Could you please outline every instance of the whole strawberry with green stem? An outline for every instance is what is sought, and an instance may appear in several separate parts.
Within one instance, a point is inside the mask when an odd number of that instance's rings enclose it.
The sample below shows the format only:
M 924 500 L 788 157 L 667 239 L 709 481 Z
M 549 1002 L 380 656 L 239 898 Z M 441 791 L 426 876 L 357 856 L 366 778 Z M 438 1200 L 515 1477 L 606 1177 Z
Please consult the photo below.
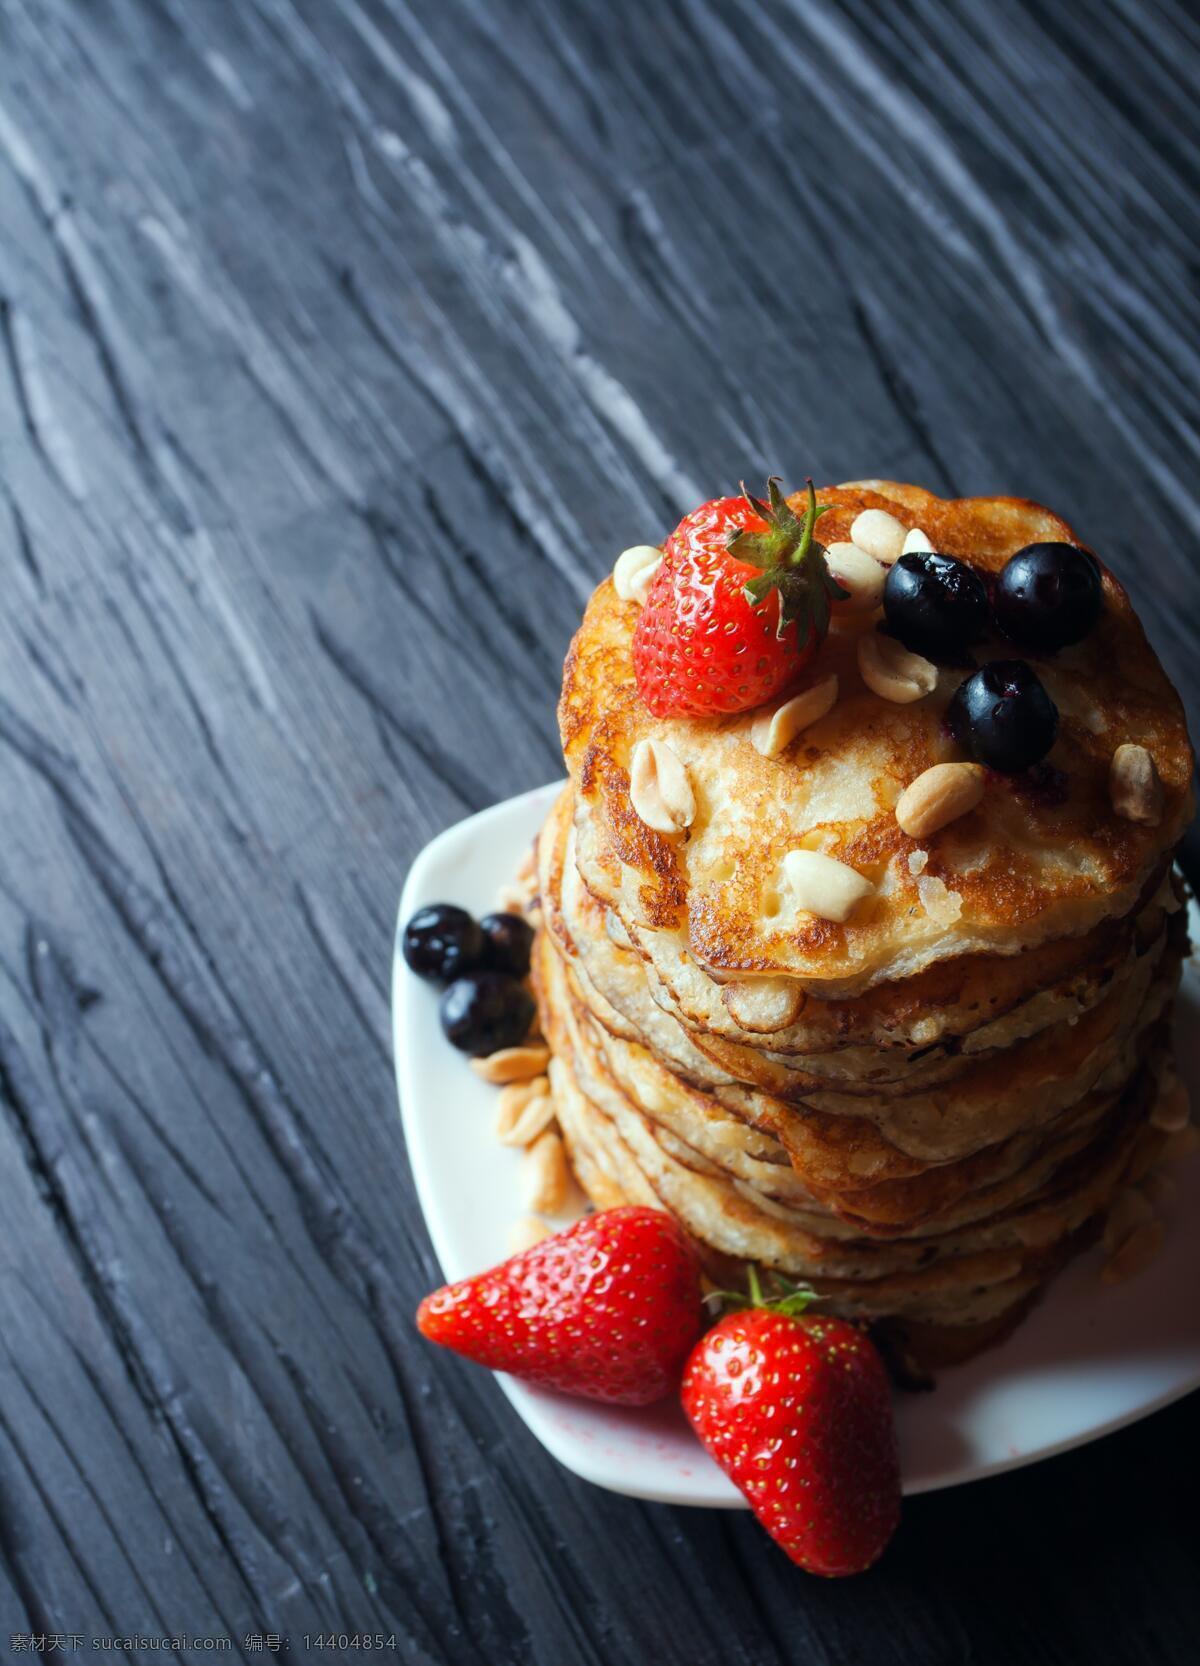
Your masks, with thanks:
M 709 501 L 683 519 L 663 547 L 663 561 L 641 611 L 633 638 L 633 661 L 639 693 L 655 717 L 702 716 L 747 710 L 763 704 L 787 687 L 807 665 L 828 631 L 831 602 L 847 595 L 827 569 L 824 548 L 814 535 L 818 519 L 831 506 L 818 506 L 810 479 L 806 509 L 798 516 L 771 477 L 765 504 L 748 493 Z
M 757 1518 L 792 1560 L 808 1571 L 830 1577 L 862 1572 L 879 1558 L 898 1524 L 901 1496 L 899 1462 L 888 1378 L 881 1357 L 863 1329 L 839 1318 L 806 1312 L 813 1295 L 781 1281 L 785 1295 L 766 1301 L 755 1270 L 750 1270 L 750 1298 L 724 1297 L 740 1304 L 703 1336 L 686 1363 L 681 1394 L 684 1410 L 706 1449 L 746 1496 Z
M 690 1242 L 673 1217 L 650 1207 L 622 1207 L 588 1216 L 489 1271 L 444 1287 L 423 1299 L 416 1320 L 422 1335 L 482 1365 L 561 1392 L 616 1404 L 642 1406 L 662 1398 L 678 1388 L 683 1365 L 703 1326 L 699 1266 Z

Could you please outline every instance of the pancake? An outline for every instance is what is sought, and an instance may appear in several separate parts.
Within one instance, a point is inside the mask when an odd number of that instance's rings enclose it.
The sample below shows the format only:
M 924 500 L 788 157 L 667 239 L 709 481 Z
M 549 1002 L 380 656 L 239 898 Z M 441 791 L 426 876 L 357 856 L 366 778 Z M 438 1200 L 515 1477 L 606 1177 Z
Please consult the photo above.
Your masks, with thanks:
M 908 1159 L 875 1135 L 871 1175 L 861 1173 L 862 1144 L 844 1145 L 837 1136 L 854 1131 L 854 1124 L 829 1118 L 804 1118 L 804 1141 L 788 1147 L 739 1121 L 711 1096 L 683 1084 L 643 1047 L 610 1035 L 595 1018 L 569 964 L 551 987 L 570 1003 L 574 1052 L 586 1051 L 594 1072 L 601 1072 L 655 1128 L 661 1144 L 682 1143 L 690 1166 L 714 1168 L 746 1183 L 772 1203 L 812 1208 L 883 1236 L 901 1231 L 924 1234 L 990 1216 L 1044 1183 L 1058 1166 L 1083 1148 L 1119 1097 L 1111 1092 L 1086 1095 L 1045 1126 L 1032 1127 L 950 1164 L 921 1163 Z
M 687 1032 L 659 1012 L 647 998 L 636 957 L 612 944 L 594 911 L 573 930 L 561 904 L 569 876 L 562 863 L 564 806 L 557 806 L 542 840 L 542 895 L 557 939 L 588 981 L 592 1004 L 614 1036 L 646 1044 L 651 1054 L 666 1058 L 684 1081 L 714 1091 L 719 1101 L 743 1120 L 771 1133 L 811 1162 L 814 1139 L 836 1119 L 854 1118 L 872 1125 L 881 1137 L 874 1140 L 867 1130 L 837 1130 L 837 1151 L 866 1175 L 890 1168 L 900 1153 L 929 1163 L 959 1158 L 1010 1136 L 1023 1127 L 1045 1124 L 1089 1092 L 1118 1089 L 1135 1065 L 1139 1036 L 1165 1008 L 1177 981 L 1182 944 L 1169 946 L 1162 931 L 1133 958 L 1125 976 L 1110 981 L 1105 997 L 1084 1014 L 1043 1030 L 1006 1051 L 957 1060 L 954 1080 L 930 1085 L 917 1074 L 904 1091 L 855 1082 L 850 1093 L 839 1084 L 793 1072 L 761 1056 L 726 1047 L 722 1053 L 708 1036 Z M 597 965 L 608 975 L 592 982 Z
M 725 1073 L 697 1048 L 684 1027 L 651 997 L 642 963 L 631 950 L 621 948 L 609 935 L 603 910 L 580 884 L 568 857 L 571 843 L 570 793 L 562 793 L 542 831 L 538 849 L 538 881 L 546 929 L 588 985 L 590 1005 L 609 1030 L 630 1040 L 642 1042 L 691 1081 L 708 1085 L 733 1084 L 738 1078 Z
M 798 1106 L 740 1085 L 715 1087 L 714 1094 L 729 1108 L 775 1133 L 791 1150 L 806 1141 L 814 1113 L 823 1112 L 844 1122 L 865 1121 L 902 1152 L 933 1162 L 955 1161 L 1026 1127 L 1044 1125 L 1085 1094 L 1115 1090 L 1124 1084 L 1136 1066 L 1148 1031 L 1169 1008 L 1178 981 L 1180 961 L 1177 951 L 1165 949 L 1161 978 L 1148 979 L 1157 968 L 1145 968 L 1146 983 L 1131 984 L 1113 1004 L 1106 1003 L 1060 1037 L 1059 1031 L 1045 1032 L 1023 1047 L 1019 1076 L 1006 1074 L 1009 1055 L 990 1060 L 970 1077 L 924 1093 L 873 1099 L 826 1093 L 811 1095 Z
M 869 1051 L 852 1057 L 852 1063 L 860 1066 L 861 1074 L 844 1075 L 844 1055 L 805 1057 L 801 1071 L 790 1058 L 705 1035 L 697 1036 L 696 1045 L 719 1071 L 785 1099 L 808 1103 L 824 1103 L 828 1091 L 874 1099 L 883 1093 L 890 1099 L 908 1098 L 926 1088 L 956 1090 L 956 1084 L 993 1078 L 1005 1061 L 1021 1063 L 1045 1051 L 1063 1043 L 1074 1048 L 1076 1036 L 1096 1033 L 1089 1017 L 1102 1007 L 1112 1011 L 1144 985 L 1146 969 L 1159 965 L 1167 951 L 1169 924 L 1160 918 L 1156 932 L 1136 953 L 1131 950 L 1117 972 L 1095 977 L 1084 994 L 1058 1001 L 1048 996 L 1027 1012 L 1029 1032 L 1015 1022 L 1007 1027 L 1008 1042 L 983 1049 L 933 1048 L 908 1057 L 891 1054 L 888 1063 L 872 1067 Z M 1019 1091 L 1020 1071 L 1011 1078 L 1013 1091 Z
M 605 857 L 597 870 L 598 829 L 586 806 L 576 802 L 574 854 L 580 879 L 608 913 L 608 926 L 646 962 L 653 997 L 687 1026 L 736 1042 L 798 1056 L 862 1047 L 877 1055 L 896 1049 L 907 1053 L 940 1045 L 971 1050 L 1006 1045 L 1015 1035 L 1032 1033 L 1040 1025 L 1085 1009 L 1130 950 L 1138 920 L 1147 907 L 1176 912 L 1181 905 L 1165 858 L 1149 878 L 1129 916 L 1109 920 L 1079 937 L 1052 940 L 1016 955 L 971 955 L 945 960 L 909 978 L 876 985 L 853 998 L 818 998 L 794 980 L 776 977 L 717 980 L 692 957 L 683 934 L 649 928 L 621 918 L 612 904 L 618 887 L 607 884 L 617 865 Z
M 1120 931 L 1104 929 L 1094 962 L 1080 962 L 1079 940 L 1067 940 L 1070 956 L 1052 956 L 1053 944 L 1032 952 L 1035 979 L 1045 975 L 1053 961 L 1072 969 L 1049 988 L 1037 988 L 1005 1015 L 962 1035 L 917 1048 L 842 1047 L 827 1053 L 766 1051 L 763 1038 L 738 1030 L 739 1040 L 729 1040 L 726 1028 L 714 1033 L 704 1025 L 688 1024 L 656 987 L 654 968 L 612 938 L 604 909 L 586 889 L 572 865 L 573 829 L 546 865 L 543 889 L 551 913 L 593 989 L 627 1020 L 627 1029 L 682 1068 L 690 1080 L 711 1083 L 731 1078 L 797 1100 L 824 1088 L 871 1095 L 890 1088 L 902 1093 L 949 1081 L 969 1071 L 974 1064 L 1056 1024 L 1074 1024 L 1131 977 L 1142 957 L 1162 950 L 1168 919 L 1180 911 L 1173 893 L 1155 899 L 1133 920 L 1119 923 Z M 561 840 L 562 805 L 554 812 L 547 839 Z
M 880 1159 L 869 1181 L 836 1166 L 840 1147 L 828 1136 L 819 1155 L 825 1161 L 800 1170 L 795 1162 L 801 1153 L 740 1122 L 710 1096 L 665 1081 L 658 1065 L 644 1050 L 583 1027 L 592 1054 L 637 1110 L 657 1127 L 656 1138 L 682 1142 L 699 1159 L 750 1185 L 767 1200 L 799 1206 L 814 1205 L 858 1229 L 886 1233 L 939 1230 L 953 1216 L 958 1223 L 984 1216 L 998 1207 L 997 1185 L 1011 1181 L 1016 1195 L 1031 1189 L 1056 1164 L 1079 1148 L 1115 1101 L 1112 1095 L 1091 1095 L 1069 1109 L 1046 1130 L 1030 1130 L 952 1164 L 918 1164 L 895 1153 L 891 1165 Z M 812 1156 L 818 1143 L 813 1137 L 803 1150 Z
M 762 758 L 749 740 L 754 713 L 716 719 L 654 719 L 637 694 L 629 651 L 638 609 L 605 581 L 595 592 L 567 659 L 559 714 L 564 751 L 580 805 L 599 832 L 578 845 L 583 879 L 634 931 L 666 934 L 675 948 L 717 979 L 790 978 L 818 997 L 846 998 L 961 955 L 1021 953 L 1053 939 L 1080 935 L 1128 913 L 1190 818 L 1191 755 L 1182 709 L 1118 582 L 1105 569 L 1103 617 L 1084 641 L 1036 664 L 1061 714 L 1059 736 L 1040 775 L 1054 790 L 1033 791 L 1008 778 L 991 778 L 979 808 L 919 844 L 900 831 L 893 810 L 903 788 L 927 767 L 957 755 L 942 723 L 962 670 L 942 670 L 935 692 L 909 706 L 893 705 L 867 690 L 857 672 L 856 638 L 872 621 L 846 620 L 831 632 L 812 668 L 814 676 L 839 675 L 839 702 L 780 758 Z M 861 508 L 878 507 L 925 531 L 937 547 L 992 573 L 1022 545 L 1046 539 L 1079 544 L 1070 528 L 1047 511 L 1011 498 L 943 500 L 907 488 L 899 495 L 857 487 L 826 489 L 818 497 L 835 508 L 822 521 L 822 538 L 841 541 Z M 647 737 L 667 743 L 687 768 L 698 809 L 686 838 L 671 839 L 644 825 L 630 805 L 628 769 L 634 744 Z M 875 883 L 875 893 L 842 925 L 793 910 L 780 877 L 784 854 L 814 848 L 845 862 Z M 1111 809 L 1107 781 L 1113 750 L 1134 740 L 1152 752 L 1165 788 L 1165 814 L 1155 828 L 1124 820 Z M 1013 652 L 995 641 L 980 651 L 981 660 Z
M 741 1030 L 712 1030 L 704 1025 L 689 1025 L 661 993 L 652 967 L 612 940 L 603 909 L 573 874 L 568 836 L 565 867 L 553 880 L 553 901 L 590 983 L 629 1022 L 698 1081 L 718 1081 L 724 1075 L 794 1099 L 825 1088 L 872 1096 L 886 1089 L 904 1093 L 952 1080 L 981 1060 L 1056 1025 L 1074 1025 L 1126 982 L 1144 956 L 1161 949 L 1169 915 L 1158 897 L 1134 920 L 1120 922 L 1120 934 L 1107 931 L 1096 961 L 1078 964 L 1077 941 L 1071 940 L 1073 970 L 1049 988 L 1037 988 L 1002 1017 L 962 1034 L 919 1046 L 880 1048 L 847 1045 L 824 1053 L 767 1050 L 768 1037 Z M 1051 958 L 1048 946 L 1029 955 L 1045 964 Z M 697 1052 L 708 1060 L 707 1070 L 697 1062 Z M 1179 913 L 1171 895 L 1172 916 Z
M 1162 1139 L 1144 1121 L 1153 1086 L 1149 1071 L 1143 1069 L 1106 1122 L 1104 1136 L 1066 1164 L 1031 1198 L 977 1228 L 945 1234 L 929 1242 L 838 1237 L 808 1212 L 765 1207 L 717 1171 L 688 1165 L 679 1147 L 669 1150 L 597 1064 L 562 1001 L 553 951 L 539 961 L 546 1030 L 554 1050 L 551 1078 L 556 1110 L 582 1182 L 597 1184 L 600 1194 L 668 1207 L 716 1258 L 760 1263 L 811 1283 L 830 1309 L 854 1317 L 902 1317 L 926 1323 L 981 1324 L 996 1317 L 1035 1289 L 1057 1249 L 1107 1206 L 1141 1148 Z

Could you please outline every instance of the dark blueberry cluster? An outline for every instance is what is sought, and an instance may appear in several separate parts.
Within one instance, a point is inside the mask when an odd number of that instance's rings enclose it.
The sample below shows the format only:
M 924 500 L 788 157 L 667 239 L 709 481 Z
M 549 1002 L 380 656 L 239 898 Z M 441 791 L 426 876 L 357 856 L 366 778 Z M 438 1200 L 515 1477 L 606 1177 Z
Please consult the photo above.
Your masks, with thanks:
M 990 596 L 981 577 L 966 563 L 934 551 L 905 554 L 891 568 L 884 588 L 884 610 L 889 631 L 912 651 L 943 665 L 973 665 L 972 648 L 985 635 L 990 620 L 1006 639 L 1028 654 L 1048 654 L 1082 640 L 1096 625 L 1104 603 L 1099 565 L 1087 551 L 1062 543 L 1041 543 L 1024 548 L 1009 559 L 995 579 Z M 946 718 L 955 737 L 972 758 L 1000 772 L 1014 775 L 1041 761 L 1054 743 L 1058 725 L 1058 711 L 1034 669 L 1023 659 L 992 660 L 963 681 L 950 704 Z
M 522 981 L 529 973 L 534 930 L 522 916 L 504 912 L 489 914 L 478 920 L 454 904 L 435 904 L 416 911 L 404 929 L 401 946 L 405 962 L 417 976 L 445 986 L 439 1009 L 443 1031 L 454 1046 L 476 1057 L 522 1043 L 534 1019 L 535 1002 Z

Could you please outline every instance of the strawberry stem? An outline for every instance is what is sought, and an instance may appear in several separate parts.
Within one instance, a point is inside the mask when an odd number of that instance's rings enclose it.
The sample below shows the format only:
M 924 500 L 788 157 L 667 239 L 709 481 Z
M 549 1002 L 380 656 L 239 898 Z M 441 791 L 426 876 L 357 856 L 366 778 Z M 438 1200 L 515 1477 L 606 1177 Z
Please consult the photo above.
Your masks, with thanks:
M 748 1293 L 736 1291 L 714 1290 L 706 1294 L 705 1301 L 727 1311 L 759 1309 L 789 1317 L 800 1317 L 819 1297 L 809 1288 L 794 1284 L 775 1270 L 770 1274 L 771 1282 L 781 1293 L 768 1296 L 765 1292 L 757 1265 L 750 1262 L 747 1273 Z
M 817 519 L 825 510 L 816 506 L 815 491 L 812 478 L 808 477 L 806 481 L 808 498 L 808 506 L 804 517 L 801 538 L 793 561 L 793 565 L 802 565 L 809 552 Z

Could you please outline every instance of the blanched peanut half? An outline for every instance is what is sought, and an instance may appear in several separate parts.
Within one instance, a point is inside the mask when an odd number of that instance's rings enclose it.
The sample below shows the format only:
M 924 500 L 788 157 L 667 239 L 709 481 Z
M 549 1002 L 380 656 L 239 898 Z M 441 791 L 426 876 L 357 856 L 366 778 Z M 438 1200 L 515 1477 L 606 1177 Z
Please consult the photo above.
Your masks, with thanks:
M 1122 1244 L 1134 1230 L 1153 1219 L 1154 1212 L 1148 1200 L 1143 1193 L 1132 1186 L 1124 1186 L 1115 1196 L 1105 1221 L 1102 1241 L 1104 1250 L 1110 1254 Z
M 613 570 L 614 587 L 621 599 L 644 604 L 648 590 L 659 570 L 663 559 L 661 550 L 653 546 L 639 545 L 627 549 L 618 557 Z
M 526 1081 L 545 1072 L 549 1061 L 549 1049 L 544 1045 L 528 1045 L 504 1049 L 483 1058 L 474 1058 L 469 1061 L 471 1069 L 486 1082 L 499 1085 L 520 1081 Z
M 838 677 L 832 673 L 820 682 L 800 692 L 774 710 L 762 713 L 753 721 L 750 738 L 757 751 L 765 757 L 774 757 L 783 752 L 800 732 L 826 715 L 836 702 L 838 694 Z
M 804 991 L 791 979 L 763 977 L 736 981 L 727 985 L 722 992 L 722 1001 L 733 1020 L 740 1028 L 752 1033 L 769 1034 L 785 1029 L 795 1021 L 803 1007 L 805 999 Z
M 833 600 L 832 607 L 844 612 L 870 611 L 880 605 L 887 571 L 879 562 L 854 543 L 836 542 L 826 547 L 826 562 L 831 574 L 849 594 L 843 598 Z
M 549 1092 L 549 1082 L 547 1076 L 540 1076 L 527 1083 L 510 1083 L 502 1089 L 497 1110 L 496 1134 L 502 1144 L 520 1147 L 528 1146 L 550 1125 L 555 1115 L 554 1104 Z
M 1176 1201 L 1178 1188 L 1170 1175 L 1156 1169 L 1148 1173 L 1140 1183 L 1141 1189 L 1155 1212 L 1168 1211 Z
M 1175 1163 L 1190 1158 L 1200 1144 L 1200 1131 L 1195 1124 L 1190 1122 L 1173 1134 L 1169 1134 L 1164 1145 L 1162 1155 L 1164 1162 Z
M 949 762 L 932 766 L 919 775 L 902 793 L 896 805 L 896 819 L 902 831 L 913 838 L 923 839 L 975 808 L 983 797 L 985 773 L 980 765 L 962 762 Z
M 1153 1126 L 1163 1132 L 1175 1133 L 1187 1126 L 1191 1118 L 1190 1096 L 1187 1086 L 1178 1076 L 1172 1074 L 1171 1078 L 1163 1081 L 1149 1119 Z
M 848 865 L 817 851 L 797 850 L 786 853 L 782 862 L 784 881 L 796 909 L 833 922 L 844 923 L 859 903 L 874 892 L 874 884 Z
M 645 824 L 660 833 L 674 834 L 689 826 L 695 815 L 695 799 L 686 768 L 675 753 L 665 742 L 644 738 L 635 744 L 630 765 L 630 799 L 636 813 Z
M 932 552 L 933 546 L 926 533 L 921 528 L 912 528 L 906 533 L 901 554 Z
M 890 566 L 898 559 L 903 550 L 906 529 L 898 519 L 885 511 L 877 509 L 866 509 L 857 516 L 850 529 L 850 540 L 857 546 L 878 561 Z
M 1112 1251 L 1102 1271 L 1102 1281 L 1106 1284 L 1116 1284 L 1138 1275 L 1148 1267 L 1161 1251 L 1165 1240 L 1165 1229 L 1161 1220 L 1152 1217 L 1134 1228 Z
M 569 1194 L 570 1178 L 563 1141 L 556 1132 L 549 1130 L 541 1135 L 528 1150 L 524 1159 L 522 1178 L 525 1205 L 531 1213 L 554 1215 L 564 1208 Z
M 1110 766 L 1109 783 L 1110 798 L 1115 812 L 1123 818 L 1142 825 L 1157 826 L 1161 820 L 1163 807 L 1163 789 L 1153 757 L 1144 746 L 1126 743 L 1116 747 Z
M 906 704 L 920 699 L 937 688 L 938 668 L 922 656 L 906 649 L 897 640 L 872 629 L 859 637 L 857 645 L 858 667 L 864 682 L 871 691 L 891 703 Z
M 508 1246 L 510 1255 L 517 1255 L 533 1247 L 551 1235 L 551 1228 L 534 1216 L 526 1216 L 513 1223 L 508 1235 Z

